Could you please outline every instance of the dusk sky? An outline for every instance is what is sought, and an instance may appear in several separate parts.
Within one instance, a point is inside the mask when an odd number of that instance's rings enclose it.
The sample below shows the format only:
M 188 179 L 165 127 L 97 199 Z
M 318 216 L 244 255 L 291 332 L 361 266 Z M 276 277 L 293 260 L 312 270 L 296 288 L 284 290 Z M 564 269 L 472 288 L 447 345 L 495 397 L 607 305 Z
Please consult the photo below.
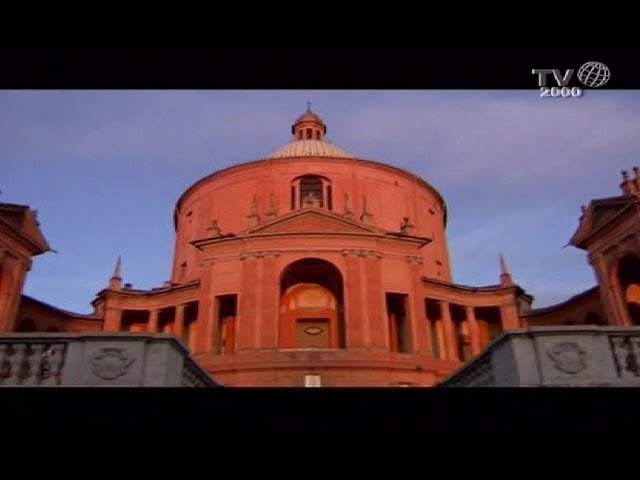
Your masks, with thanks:
M 383 162 L 414 172 L 440 191 L 449 207 L 448 244 L 455 283 L 479 286 L 498 283 L 498 252 L 503 251 L 515 282 L 535 297 L 534 308 L 560 302 L 596 284 L 584 251 L 565 246 L 577 226 L 581 206 L 591 199 L 619 195 L 620 171 L 640 164 L 640 91 L 588 91 L 580 98 L 540 98 L 538 90 L 525 91 L 7 91 L 0 91 L 0 202 L 26 204 L 38 210 L 41 227 L 54 252 L 36 257 L 23 292 L 47 303 L 81 313 L 90 313 L 93 296 L 108 284 L 117 256 L 122 255 L 123 281 L 144 289 L 160 286 L 169 278 L 173 251 L 173 209 L 179 196 L 197 180 L 221 168 L 266 156 L 290 140 L 290 125 L 304 111 L 307 100 L 328 126 L 327 138 L 357 157 Z

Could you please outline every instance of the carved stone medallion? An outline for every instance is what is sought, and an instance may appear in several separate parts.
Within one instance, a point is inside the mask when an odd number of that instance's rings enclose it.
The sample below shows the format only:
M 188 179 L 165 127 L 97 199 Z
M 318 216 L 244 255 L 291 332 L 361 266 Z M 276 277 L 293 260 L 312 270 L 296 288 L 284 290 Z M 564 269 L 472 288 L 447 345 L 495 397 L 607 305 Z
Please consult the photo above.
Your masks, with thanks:
M 127 349 L 120 348 L 106 347 L 101 349 L 90 357 L 90 363 L 94 374 L 99 377 L 106 380 L 113 380 L 126 374 L 135 360 Z
M 574 374 L 579 372 L 586 368 L 586 355 L 584 351 L 577 342 L 564 342 L 556 344 L 546 352 L 553 362 L 555 368 L 565 373 Z

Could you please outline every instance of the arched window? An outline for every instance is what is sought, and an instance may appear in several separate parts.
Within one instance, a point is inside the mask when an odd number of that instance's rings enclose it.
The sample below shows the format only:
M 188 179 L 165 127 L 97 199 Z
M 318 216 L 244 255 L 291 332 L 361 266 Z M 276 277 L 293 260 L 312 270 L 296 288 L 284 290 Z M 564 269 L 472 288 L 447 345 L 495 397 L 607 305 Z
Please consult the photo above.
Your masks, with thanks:
M 324 194 L 323 183 L 319 177 L 312 177 L 303 177 L 300 181 L 300 204 L 303 205 L 307 202 L 318 201 L 320 207 L 323 207 Z
M 315 175 L 307 175 L 298 178 L 293 181 L 291 188 L 291 209 L 304 208 L 310 207 L 325 208 L 332 211 L 332 189 L 331 182 L 327 179 L 323 177 Z

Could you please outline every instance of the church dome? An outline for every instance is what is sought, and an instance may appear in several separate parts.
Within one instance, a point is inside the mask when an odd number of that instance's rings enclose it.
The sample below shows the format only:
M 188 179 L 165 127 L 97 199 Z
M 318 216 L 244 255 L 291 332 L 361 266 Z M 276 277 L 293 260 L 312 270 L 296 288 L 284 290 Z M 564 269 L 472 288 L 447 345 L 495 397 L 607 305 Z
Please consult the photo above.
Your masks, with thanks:
M 354 158 L 353 156 L 341 148 L 332 144 L 326 140 L 326 134 L 327 128 L 321 118 L 310 109 L 310 104 L 308 104 L 307 109 L 295 122 L 291 127 L 291 131 L 293 135 L 293 140 L 289 143 L 280 148 L 266 158 L 288 158 L 311 157 Z
M 341 148 L 332 144 L 325 140 L 304 139 L 302 140 L 295 140 L 283 146 L 266 158 L 284 158 L 307 157 L 321 157 L 344 158 L 354 158 L 353 156 Z

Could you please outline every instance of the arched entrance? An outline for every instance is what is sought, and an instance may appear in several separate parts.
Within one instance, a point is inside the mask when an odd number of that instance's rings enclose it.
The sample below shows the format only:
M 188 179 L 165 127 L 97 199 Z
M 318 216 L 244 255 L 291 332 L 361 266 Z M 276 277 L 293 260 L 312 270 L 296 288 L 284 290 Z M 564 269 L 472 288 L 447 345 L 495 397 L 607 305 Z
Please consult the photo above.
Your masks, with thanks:
M 279 342 L 280 348 L 340 348 L 344 346 L 343 295 L 343 286 L 342 277 L 338 269 L 327 261 L 312 258 L 300 260 L 291 264 L 283 271 L 280 284 L 280 331 Z
M 630 320 L 632 325 L 640 325 L 640 257 L 632 254 L 627 254 L 620 259 L 618 263 L 618 278 L 620 286 L 620 290 L 625 304 L 627 308 Z

